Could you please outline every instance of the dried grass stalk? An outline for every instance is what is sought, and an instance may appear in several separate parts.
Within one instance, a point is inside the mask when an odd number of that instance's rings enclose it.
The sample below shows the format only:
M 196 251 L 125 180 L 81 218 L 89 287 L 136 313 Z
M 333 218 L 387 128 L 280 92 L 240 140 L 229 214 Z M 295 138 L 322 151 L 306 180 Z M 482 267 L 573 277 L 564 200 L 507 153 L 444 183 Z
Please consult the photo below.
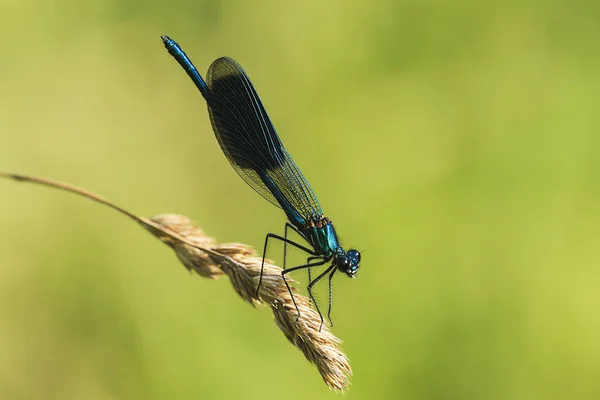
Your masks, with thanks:
M 257 294 L 256 289 L 260 275 L 262 257 L 258 256 L 254 248 L 243 244 L 235 243 L 217 244 L 213 238 L 207 236 L 185 216 L 172 214 L 160 214 L 149 219 L 135 215 L 95 194 L 74 186 L 47 179 L 5 172 L 0 171 L 0 177 L 44 185 L 77 194 L 112 208 L 127 216 L 140 224 L 156 237 L 171 247 L 186 268 L 205 278 L 214 279 L 227 274 L 235 291 L 246 301 L 252 305 L 265 303 L 270 306 L 276 323 L 289 341 L 300 350 L 311 363 L 315 364 L 326 384 L 334 390 L 343 392 L 348 386 L 352 371 L 347 358 L 340 348 L 341 341 L 325 327 L 321 328 L 321 321 L 319 315 L 310 305 L 308 298 L 297 293 L 296 289 L 291 287 L 301 316 L 297 321 L 297 313 L 291 297 L 281 276 L 282 269 L 265 259 L 261 288 Z

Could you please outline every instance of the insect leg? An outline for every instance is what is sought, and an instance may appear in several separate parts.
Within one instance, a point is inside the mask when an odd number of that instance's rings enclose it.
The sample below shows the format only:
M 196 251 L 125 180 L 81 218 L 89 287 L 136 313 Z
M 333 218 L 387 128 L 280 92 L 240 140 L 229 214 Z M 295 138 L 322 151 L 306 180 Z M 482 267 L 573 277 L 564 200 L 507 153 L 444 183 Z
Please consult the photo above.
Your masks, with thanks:
M 298 229 L 294 226 L 288 222 L 286 222 L 284 229 L 284 237 L 287 241 L 288 229 L 289 227 L 299 235 L 301 236 L 301 235 Z M 287 242 L 284 242 L 283 257 L 283 269 L 286 269 L 287 251 Z M 307 262 L 311 262 L 308 259 Z
M 295 226 L 288 222 L 286 222 L 284 230 L 284 238 L 286 238 L 287 240 L 288 228 L 289 228 L 296 232 L 298 235 L 302 237 L 302 235 L 298 229 Z M 287 251 L 287 243 L 284 243 L 283 264 L 283 269 L 286 269 Z M 307 263 L 311 263 L 312 260 L 318 259 L 322 259 L 324 257 L 318 256 L 312 256 L 307 258 Z M 309 283 L 312 280 L 311 275 L 311 268 L 307 268 L 308 280 Z
M 322 258 L 321 256 L 311 256 L 307 258 L 307 263 L 310 263 L 312 260 Z M 311 270 L 309 267 L 307 270 L 308 278 L 308 280 L 309 284 L 312 280 L 311 275 Z M 312 299 L 309 298 L 309 299 L 312 303 Z
M 261 286 L 264 267 L 264 263 L 266 255 L 269 239 L 275 239 L 287 244 L 289 244 L 315 257 L 317 254 L 316 252 L 305 247 L 288 239 L 274 234 L 270 233 L 266 235 L 261 266 L 261 271 L 257 288 L 256 293 L 256 297 L 258 297 L 260 286 Z
M 333 328 L 333 322 L 332 322 L 330 314 L 331 314 L 332 302 L 332 279 L 337 270 L 338 269 L 334 268 L 329 276 L 328 281 L 329 279 L 329 299 L 328 314 L 328 318 L 330 322 L 330 324 Z
M 323 257 L 310 257 L 314 259 L 317 258 L 321 258 L 321 261 L 314 263 L 308 263 L 304 265 L 289 268 L 282 271 L 282 278 L 292 299 L 292 300 L 297 312 L 296 323 L 300 316 L 300 312 L 295 300 L 294 296 L 288 283 L 285 277 L 286 274 L 297 270 L 306 268 L 307 269 L 325 264 L 329 260 Z
M 312 287 L 327 274 L 332 271 L 331 270 L 336 268 L 335 265 L 331 265 L 331 266 L 327 268 L 327 269 L 311 282 L 309 284 L 307 288 L 308 292 L 314 303 L 321 320 L 321 324 L 320 325 L 319 330 L 320 332 L 324 322 L 324 320 L 322 314 L 314 297 L 312 291 Z

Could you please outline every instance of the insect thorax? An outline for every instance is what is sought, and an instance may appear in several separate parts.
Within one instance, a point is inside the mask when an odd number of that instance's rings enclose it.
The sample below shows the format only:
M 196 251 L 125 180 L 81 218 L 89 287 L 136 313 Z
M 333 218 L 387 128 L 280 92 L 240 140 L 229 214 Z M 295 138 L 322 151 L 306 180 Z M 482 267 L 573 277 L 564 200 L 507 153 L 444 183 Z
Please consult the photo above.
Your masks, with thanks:
M 308 241 L 319 254 L 328 257 L 332 257 L 333 255 L 340 247 L 338 242 L 336 233 L 332 223 L 327 217 L 323 216 L 312 218 L 312 219 L 302 227 L 302 232 L 305 234 Z

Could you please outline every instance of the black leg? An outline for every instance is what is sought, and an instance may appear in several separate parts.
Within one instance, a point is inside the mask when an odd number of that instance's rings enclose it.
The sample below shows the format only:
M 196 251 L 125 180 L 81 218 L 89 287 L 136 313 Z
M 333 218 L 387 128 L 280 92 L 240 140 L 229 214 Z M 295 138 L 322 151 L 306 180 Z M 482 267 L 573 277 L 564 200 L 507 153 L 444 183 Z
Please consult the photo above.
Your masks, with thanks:
M 319 314 L 321 322 L 319 329 L 320 332 L 322 327 L 324 320 L 317 303 L 313 295 L 312 291 L 312 287 L 327 274 L 332 271 L 331 270 L 336 268 L 335 265 L 332 265 L 329 267 L 314 280 L 315 281 L 310 282 L 307 288 L 309 294 Z
M 269 240 L 270 238 L 279 240 L 284 243 L 289 244 L 313 256 L 317 256 L 317 253 L 305 247 L 286 238 L 270 233 L 266 235 L 266 237 L 263 252 L 259 281 L 256 292 L 256 296 L 258 297 L 260 286 L 261 286 L 264 267 L 264 263 Z
M 331 314 L 332 302 L 332 279 L 337 270 L 338 269 L 334 268 L 329 276 L 329 301 L 328 314 L 328 318 L 330 322 L 331 327 L 333 327 L 333 322 L 332 322 L 330 314 Z
M 310 263 L 312 260 L 317 259 L 323 259 L 323 257 L 321 256 L 312 256 L 307 258 L 307 263 Z M 311 268 L 308 268 L 307 271 L 308 278 L 308 282 L 309 284 L 312 280 L 311 275 Z M 312 304 L 312 299 L 309 298 L 309 299 Z
M 287 239 L 288 232 L 288 228 L 290 228 L 294 231 L 300 236 L 302 237 L 302 235 L 298 229 L 293 225 L 288 222 L 286 222 L 284 229 L 284 238 Z M 286 268 L 287 254 L 287 243 L 284 242 L 283 263 L 283 269 L 285 270 Z M 323 259 L 323 257 L 321 256 L 312 256 L 307 258 L 307 263 L 312 263 L 310 262 L 316 259 Z M 309 284 L 312 280 L 311 275 L 311 268 L 307 268 L 308 280 Z
M 290 287 L 285 277 L 286 274 L 297 270 L 306 268 L 310 270 L 310 268 L 322 265 L 329 261 L 329 260 L 322 257 L 316 257 L 321 259 L 321 261 L 314 263 L 308 263 L 304 265 L 298 266 L 283 270 L 281 275 L 284 282 L 291 297 L 297 312 L 296 323 L 300 316 L 300 312 L 297 305 L 294 297 Z M 315 257 L 310 257 L 314 259 Z
M 285 274 L 301 269 L 317 266 L 323 265 L 324 264 L 330 260 L 330 258 L 326 258 L 321 256 L 318 256 L 309 258 L 313 260 L 318 259 L 320 260 L 320 261 L 316 263 L 309 263 L 302 265 L 289 268 L 281 272 Z
M 289 227 L 299 235 L 302 236 L 298 229 L 294 226 L 288 222 L 286 222 L 284 229 L 284 237 L 287 241 L 288 229 Z M 283 259 L 283 267 L 284 271 L 286 269 L 287 253 L 287 244 L 288 243 L 284 242 Z M 309 261 L 307 260 L 307 262 L 311 262 Z

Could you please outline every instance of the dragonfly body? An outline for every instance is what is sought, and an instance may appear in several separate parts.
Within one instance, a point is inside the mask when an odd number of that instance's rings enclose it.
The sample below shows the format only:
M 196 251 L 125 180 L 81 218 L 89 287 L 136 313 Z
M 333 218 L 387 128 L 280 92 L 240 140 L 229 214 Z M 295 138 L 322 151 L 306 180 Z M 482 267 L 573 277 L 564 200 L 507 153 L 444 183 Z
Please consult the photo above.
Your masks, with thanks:
M 223 152 L 237 173 L 259 194 L 284 211 L 289 221 L 286 225 L 284 237 L 270 233 L 266 237 L 263 255 L 263 265 L 269 239 L 279 240 L 284 243 L 284 268 L 282 276 L 293 299 L 293 295 L 285 277 L 286 273 L 305 268 L 309 271 L 308 291 L 323 321 L 322 316 L 312 294 L 312 286 L 328 274 L 330 293 L 329 311 L 331 307 L 331 279 L 338 269 L 354 279 L 360 263 L 360 253 L 356 250 L 345 251 L 340 245 L 332 222 L 324 215 L 318 200 L 308 182 L 284 147 L 247 74 L 235 60 L 225 57 L 215 60 L 210 67 L 205 81 L 179 45 L 168 37 L 163 35 L 162 40 L 168 51 L 183 68 L 206 100 L 213 129 Z M 296 247 L 310 254 L 306 264 L 285 269 L 287 244 Z M 288 239 L 287 233 L 289 227 L 309 243 L 310 248 Z M 310 279 L 310 269 L 332 261 L 331 265 L 313 280 Z M 257 291 L 261 286 L 262 272 Z

